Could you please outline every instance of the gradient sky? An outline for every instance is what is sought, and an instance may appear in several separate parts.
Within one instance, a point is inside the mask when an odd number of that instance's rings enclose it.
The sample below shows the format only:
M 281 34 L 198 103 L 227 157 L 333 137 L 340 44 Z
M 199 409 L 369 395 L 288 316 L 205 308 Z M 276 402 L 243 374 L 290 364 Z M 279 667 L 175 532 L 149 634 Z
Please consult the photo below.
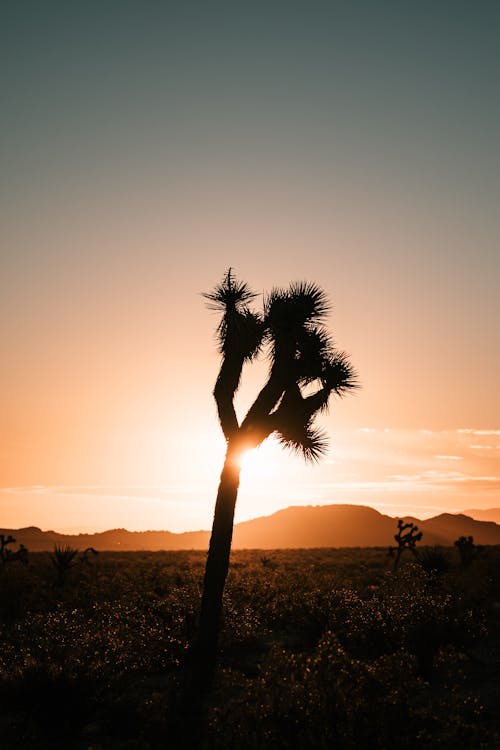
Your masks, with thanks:
M 223 446 L 211 392 L 219 364 L 213 334 L 217 321 L 199 295 L 217 283 L 229 265 L 258 292 L 299 279 L 320 282 L 334 302 L 331 327 L 339 347 L 349 352 L 364 389 L 334 405 L 322 423 L 331 435 L 331 454 L 318 466 L 305 466 L 270 442 L 249 458 L 243 474 L 236 520 L 269 513 L 293 503 L 362 502 L 394 515 L 410 512 L 422 517 L 446 510 L 500 506 L 499 294 L 500 118 L 500 6 L 497 1 L 302 2 L 3 2 L 0 12 L 1 151 L 0 220 L 1 246 L 0 293 L 0 527 L 38 526 L 57 529 L 164 528 L 176 531 L 210 527 Z M 248 373 L 238 403 L 243 410 L 265 377 L 265 363 Z

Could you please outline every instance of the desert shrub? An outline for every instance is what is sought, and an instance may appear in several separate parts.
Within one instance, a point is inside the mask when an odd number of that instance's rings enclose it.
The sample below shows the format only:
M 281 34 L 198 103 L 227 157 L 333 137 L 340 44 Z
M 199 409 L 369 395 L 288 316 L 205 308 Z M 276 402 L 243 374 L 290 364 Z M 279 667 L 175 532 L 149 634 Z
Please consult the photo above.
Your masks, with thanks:
M 418 562 L 421 568 L 431 576 L 440 577 L 450 569 L 450 565 L 448 557 L 443 549 L 438 547 L 425 547 L 419 551 Z
M 247 750 L 277 747 L 287 750 L 334 747 L 343 750 L 377 748 L 402 749 L 414 746 L 406 741 L 410 736 L 409 727 L 411 720 L 408 700 L 409 690 L 404 689 L 410 681 L 415 688 L 415 677 L 404 654 L 397 654 L 369 666 L 351 658 L 342 647 L 334 634 L 328 632 L 323 637 L 312 655 L 297 654 L 276 648 L 271 654 L 262 677 L 258 682 L 247 686 L 244 697 L 224 709 L 215 710 L 212 717 L 213 747 L 232 746 Z
M 60 750 L 73 747 L 83 727 L 95 709 L 95 685 L 90 681 L 81 677 L 76 679 L 44 665 L 39 665 L 28 668 L 16 682 L 0 680 L 0 699 L 4 714 L 9 712 L 10 721 L 2 723 L 2 741 L 5 747 Z
M 469 567 L 478 555 L 478 547 L 474 543 L 472 536 L 460 536 L 454 543 L 459 553 L 460 560 L 462 567 Z
M 391 639 L 409 649 L 416 656 L 419 672 L 422 676 L 429 677 L 434 659 L 441 646 L 452 645 L 458 648 L 466 648 L 476 639 L 484 634 L 484 619 L 481 613 L 472 609 L 458 592 L 441 589 L 430 588 L 428 579 L 417 562 L 411 566 L 407 566 L 398 576 L 388 576 L 380 594 L 379 605 L 384 617 L 392 623 Z
M 87 611 L 73 610 L 69 611 L 61 605 L 49 613 L 30 615 L 10 633 L 10 648 L 0 653 L 0 675 L 20 677 L 28 671 L 44 666 L 55 674 L 64 674 L 72 678 L 80 677 L 93 677 L 105 674 L 115 678 L 128 671 L 165 670 L 177 667 L 188 645 L 166 628 L 161 617 L 153 617 L 151 610 L 147 613 L 127 604 L 118 605 L 114 602 L 113 606 L 94 605 Z
M 0 570 L 6 563 L 16 562 L 20 562 L 27 565 L 28 559 L 28 550 L 24 544 L 20 544 L 17 550 L 12 549 L 11 545 L 15 544 L 16 539 L 11 535 L 0 534 Z
M 460 677 L 469 647 L 483 632 L 483 611 L 489 616 L 493 634 L 498 612 L 493 606 L 500 596 L 500 549 L 492 548 L 465 570 L 450 569 L 435 582 L 416 559 L 390 572 L 385 549 L 234 551 L 225 597 L 225 612 L 221 643 L 221 664 L 210 706 L 210 726 L 203 749 L 339 748 L 345 750 L 373 748 L 424 750 L 489 747 L 483 735 L 488 724 L 479 703 L 466 693 Z M 25 726 L 22 745 L 36 750 L 47 747 L 126 747 L 130 750 L 151 750 L 165 744 L 165 716 L 175 711 L 189 643 L 195 631 L 205 553 L 201 552 L 104 553 L 69 572 L 72 585 L 53 587 L 53 568 L 48 553 L 31 553 L 28 566 L 12 566 L 0 580 L 0 695 L 9 727 Z M 64 688 L 83 705 L 60 735 L 51 734 L 38 709 L 31 711 L 31 703 L 43 706 L 42 690 L 55 701 Z M 15 747 L 15 731 L 5 740 Z M 262 564 L 263 554 L 276 566 Z M 6 695 L 16 696 L 14 702 L 2 701 Z M 78 682 L 85 688 L 78 699 Z
M 8 571 L 8 575 L 0 575 L 0 623 L 5 622 L 13 622 L 23 617 L 27 612 L 30 600 L 35 597 L 39 600 L 42 590 L 39 586 L 39 582 L 31 569 L 26 566 L 14 566 Z
M 334 633 L 326 632 L 312 653 L 294 652 L 277 647 L 272 650 L 258 680 L 244 680 L 230 672 L 226 675 L 230 701 L 220 699 L 211 712 L 210 732 L 206 747 L 215 750 L 231 747 L 241 750 L 258 750 L 278 747 L 284 750 L 310 750 L 335 748 L 341 750 L 429 750 L 463 748 L 493 747 L 491 734 L 483 725 L 485 711 L 477 699 L 457 691 L 440 693 L 439 697 L 419 675 L 412 655 L 404 648 L 368 661 L 352 658 Z
M 68 573 L 71 569 L 77 565 L 77 557 L 79 550 L 68 545 L 63 546 L 55 545 L 53 551 L 50 556 L 50 559 L 57 573 L 57 584 L 62 586 L 66 582 Z

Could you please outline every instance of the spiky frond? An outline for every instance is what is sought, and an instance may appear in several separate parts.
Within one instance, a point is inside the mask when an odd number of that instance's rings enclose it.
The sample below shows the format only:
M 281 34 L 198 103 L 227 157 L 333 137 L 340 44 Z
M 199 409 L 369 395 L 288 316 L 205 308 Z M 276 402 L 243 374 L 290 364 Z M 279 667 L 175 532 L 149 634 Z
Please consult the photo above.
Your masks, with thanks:
M 315 284 L 307 282 L 295 282 L 286 290 L 275 288 L 265 300 L 264 305 L 265 317 L 272 331 L 291 330 L 307 325 L 316 325 L 322 321 L 329 311 L 329 303 L 323 290 Z
M 247 283 L 237 281 L 232 271 L 230 267 L 221 282 L 216 286 L 212 292 L 202 294 L 209 302 L 207 306 L 211 309 L 224 313 L 244 308 L 248 303 L 257 296 L 250 288 Z
M 306 460 L 318 460 L 326 450 L 327 446 L 324 434 L 313 427 L 314 414 L 321 408 L 321 399 L 313 403 L 311 397 L 304 399 L 299 387 L 296 383 L 286 391 L 275 413 L 271 416 L 274 420 L 274 427 L 280 441 L 289 447 L 301 453 Z
M 304 323 L 321 323 L 330 311 L 330 305 L 327 297 L 324 291 L 315 283 L 301 281 L 292 283 L 289 288 L 288 293 L 289 300 L 295 305 L 300 312 Z
M 330 337 L 327 331 L 323 327 L 304 328 L 299 332 L 296 344 L 296 350 L 294 360 L 294 364 L 296 375 L 296 380 L 302 384 L 306 384 L 318 379 L 322 379 L 324 374 L 325 364 L 332 359 L 334 351 Z
M 233 402 L 234 396 L 239 386 L 244 361 L 251 361 L 258 353 L 263 342 L 264 328 L 262 318 L 247 307 L 247 303 L 256 296 L 247 285 L 236 280 L 230 268 L 219 285 L 210 293 L 204 295 L 209 301 L 209 307 L 223 313 L 216 331 L 219 350 L 223 357 L 214 390 L 214 396 L 217 404 L 218 414 L 222 429 L 227 440 L 231 439 L 239 427 Z
M 292 328 L 294 321 L 291 313 L 291 309 L 286 291 L 279 288 L 273 288 L 269 294 L 264 297 L 264 320 L 268 334 L 272 339 L 280 332 L 284 333 Z
M 247 309 L 242 311 L 234 310 L 225 314 L 216 330 L 219 351 L 226 356 L 234 356 L 241 357 L 245 360 L 250 361 L 258 354 L 262 345 L 264 333 L 263 322 L 259 315 Z
M 301 454 L 306 461 L 311 462 L 319 461 L 327 452 L 328 448 L 328 441 L 324 432 L 309 425 L 296 425 L 296 430 L 284 429 L 286 430 L 276 432 L 279 442 L 294 452 Z
M 358 389 L 360 385 L 357 374 L 349 360 L 347 353 L 343 352 L 336 352 L 332 358 L 325 363 L 324 371 L 321 379 L 325 387 L 339 396 L 344 396 L 349 392 Z
M 261 347 L 264 333 L 262 317 L 247 307 L 247 303 L 256 296 L 246 283 L 237 281 L 230 268 L 219 285 L 215 287 L 214 291 L 203 295 L 209 301 L 208 308 L 224 313 L 216 331 L 219 351 L 226 356 L 235 356 L 244 360 L 251 360 L 257 355 Z
M 51 561 L 58 571 L 63 572 L 67 570 L 73 566 L 75 557 L 78 553 L 78 549 L 70 547 L 69 545 L 64 546 L 55 544 L 53 552 L 50 556 Z
M 331 343 L 320 323 L 329 310 L 329 306 L 326 296 L 321 288 L 314 284 L 306 282 L 295 282 L 287 290 L 275 288 L 264 301 L 264 324 L 267 338 L 271 344 L 270 353 L 272 364 L 279 368 L 286 369 L 293 368 L 298 370 L 297 377 L 302 378 L 302 383 L 320 376 L 321 360 L 330 356 Z

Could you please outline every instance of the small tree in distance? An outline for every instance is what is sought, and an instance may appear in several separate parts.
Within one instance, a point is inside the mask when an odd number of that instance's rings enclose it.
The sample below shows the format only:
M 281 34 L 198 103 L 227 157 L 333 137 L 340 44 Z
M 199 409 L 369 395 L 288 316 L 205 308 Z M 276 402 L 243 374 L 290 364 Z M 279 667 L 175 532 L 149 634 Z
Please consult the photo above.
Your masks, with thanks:
M 419 530 L 417 526 L 411 522 L 406 523 L 400 518 L 397 523 L 398 531 L 394 537 L 394 538 L 398 545 L 397 547 L 389 547 L 389 555 L 394 557 L 394 569 L 396 572 L 401 556 L 405 550 L 410 550 L 418 559 L 418 553 L 416 547 L 416 543 L 421 540 L 423 536 L 423 532 Z
M 192 680 L 202 692 L 208 689 L 214 675 L 223 591 L 228 571 L 235 509 L 240 477 L 240 461 L 243 452 L 257 447 L 273 433 L 281 443 L 301 454 L 307 461 L 316 461 L 324 454 L 327 447 L 325 435 L 313 425 L 315 415 L 326 409 L 331 395 L 342 396 L 357 387 L 356 376 L 346 354 L 336 350 L 323 323 L 330 307 L 325 294 L 316 284 L 304 282 L 292 283 L 288 289 L 274 289 L 264 300 L 262 313 L 251 310 L 249 305 L 256 296 L 246 283 L 237 281 L 230 268 L 219 285 L 211 292 L 205 295 L 211 308 L 223 314 L 217 330 L 217 337 L 222 360 L 214 391 L 219 420 L 227 445 L 226 455 L 220 479 L 204 579 L 198 637 L 193 651 Z M 254 360 L 264 348 L 268 354 L 270 363 L 268 379 L 240 424 L 235 411 L 234 398 L 239 386 L 243 365 Z
M 478 549 L 474 543 L 473 536 L 460 536 L 454 543 L 458 550 L 461 564 L 464 568 L 469 567 L 477 557 Z

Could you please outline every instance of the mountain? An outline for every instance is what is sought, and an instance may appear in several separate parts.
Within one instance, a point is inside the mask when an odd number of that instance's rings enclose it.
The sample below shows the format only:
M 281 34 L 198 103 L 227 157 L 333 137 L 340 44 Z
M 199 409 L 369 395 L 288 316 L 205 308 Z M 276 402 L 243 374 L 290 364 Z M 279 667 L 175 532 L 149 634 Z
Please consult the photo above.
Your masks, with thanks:
M 234 529 L 233 547 L 266 549 L 281 548 L 389 546 L 394 543 L 394 535 L 397 530 L 395 518 L 382 514 L 370 507 L 353 505 L 329 505 L 325 506 L 302 506 L 288 507 L 269 516 L 261 517 L 237 524 Z M 198 531 L 179 533 L 164 531 L 131 532 L 124 529 L 116 529 L 93 534 L 68 535 L 52 531 L 43 531 L 35 526 L 16 530 L 0 529 L 0 533 L 13 536 L 18 544 L 23 544 L 31 551 L 52 551 L 55 545 L 68 545 L 82 550 L 88 547 L 93 547 L 98 550 L 120 551 L 202 549 L 208 549 L 210 531 Z M 490 521 L 476 520 L 464 514 L 453 514 L 445 513 L 423 521 L 409 517 L 404 520 L 416 523 L 423 534 L 422 543 L 428 545 L 451 545 L 460 536 L 473 536 L 476 543 L 486 545 L 500 544 L 500 525 Z
M 83 550 L 89 547 L 102 551 L 133 551 L 148 550 L 152 551 L 190 549 L 207 549 L 211 532 L 205 531 L 200 531 L 180 533 L 174 533 L 166 531 L 155 531 L 135 532 L 124 529 L 117 529 L 91 534 L 80 534 L 76 535 L 64 534 L 53 531 L 43 531 L 36 527 L 29 527 L 16 530 L 0 529 L 0 533 L 6 535 L 10 534 L 17 540 L 13 548 L 22 543 L 31 551 L 52 551 L 55 545 L 64 546 L 68 545 Z
M 263 517 L 238 524 L 235 528 L 233 547 L 239 548 L 262 547 L 260 548 L 341 547 L 389 546 L 394 543 L 394 535 L 397 530 L 395 519 L 366 506 L 342 505 L 290 507 L 267 517 Z M 406 517 L 404 522 L 413 522 L 423 533 L 422 545 L 452 545 L 458 537 L 471 535 L 478 544 L 500 544 L 500 524 L 478 521 L 461 514 L 442 514 L 433 518 L 422 521 L 413 517 Z
M 394 518 L 384 515 L 369 507 L 352 505 L 328 505 L 324 506 L 303 506 L 289 507 L 270 516 L 253 519 L 236 525 L 233 537 L 234 548 L 248 548 L 257 547 L 264 548 L 351 547 L 382 546 L 391 544 L 396 528 L 396 522 Z
M 454 514 L 444 513 L 437 516 L 420 522 L 419 527 L 424 533 L 423 542 L 432 537 L 438 539 L 438 544 L 451 544 L 461 536 L 473 536 L 475 543 L 485 545 L 491 545 L 500 544 L 500 526 L 493 522 L 481 521 L 475 520 L 463 514 Z
M 489 509 L 475 509 L 463 510 L 462 514 L 466 515 L 474 519 L 481 521 L 491 521 L 497 524 L 500 524 L 500 508 L 491 508 Z

